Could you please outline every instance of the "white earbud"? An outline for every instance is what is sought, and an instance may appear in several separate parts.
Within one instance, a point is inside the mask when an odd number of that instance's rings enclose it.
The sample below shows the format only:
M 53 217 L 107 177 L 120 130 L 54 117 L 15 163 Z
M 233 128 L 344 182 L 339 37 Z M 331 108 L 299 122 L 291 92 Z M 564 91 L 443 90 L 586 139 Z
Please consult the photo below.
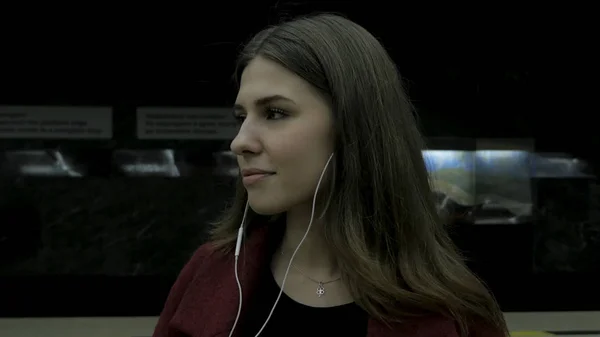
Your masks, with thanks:
M 322 181 L 328 167 L 335 153 L 331 153 L 322 171 L 314 193 L 313 198 L 310 220 L 306 231 L 303 237 L 294 251 L 287 267 L 281 286 L 279 294 L 266 320 L 261 328 L 254 337 L 259 337 L 269 321 L 282 295 L 286 280 L 294 258 L 299 249 L 307 236 L 313 223 L 316 205 L 317 195 Z M 238 273 L 238 259 L 240 252 L 246 216 L 249 206 L 247 201 L 242 222 L 238 234 L 235 253 L 235 276 L 238 287 L 239 295 L 239 305 L 237 314 L 232 328 L 228 337 L 232 337 L 240 316 L 242 307 L 242 288 Z

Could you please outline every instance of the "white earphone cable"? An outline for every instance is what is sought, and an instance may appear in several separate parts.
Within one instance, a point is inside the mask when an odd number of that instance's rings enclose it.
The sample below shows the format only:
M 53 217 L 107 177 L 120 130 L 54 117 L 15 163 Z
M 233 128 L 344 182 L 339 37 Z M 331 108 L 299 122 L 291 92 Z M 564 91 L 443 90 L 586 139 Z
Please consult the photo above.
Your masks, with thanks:
M 244 230 L 244 226 L 249 206 L 247 201 L 245 208 L 241 226 L 238 231 L 238 236 L 236 244 L 235 257 L 235 263 L 234 261 L 235 268 L 234 270 L 236 282 L 238 287 L 239 297 L 238 311 L 234 322 L 233 327 L 228 337 L 232 337 L 236 326 L 240 317 L 243 300 L 241 295 L 243 294 L 242 289 L 241 283 L 238 272 L 238 262 L 240 251 Z
M 280 291 L 278 296 L 265 322 L 261 328 L 254 337 L 259 337 L 260 333 L 263 331 L 270 319 L 282 295 L 287 277 L 295 256 L 308 234 L 312 225 L 314 217 L 317 197 L 319 188 L 328 166 L 334 154 L 331 154 L 321 174 L 316 187 L 313 197 L 310 220 L 306 231 L 304 235 L 291 257 L 289 262 L 282 282 Z
M 303 237 L 294 251 L 291 257 L 284 276 L 279 294 L 265 322 L 255 336 L 255 337 L 259 337 L 259 336 L 265 328 L 271 317 L 282 295 L 287 277 L 295 256 L 308 234 L 313 223 L 316 205 L 317 196 L 321 183 L 334 154 L 332 153 L 328 159 L 319 178 L 313 197 L 310 220 L 306 231 Z M 242 288 L 238 273 L 238 260 L 243 234 L 246 216 L 249 207 L 247 202 L 243 218 L 242 223 L 238 232 L 238 239 L 236 243 L 235 262 L 235 276 L 238 287 L 239 295 L 239 305 L 237 314 L 232 328 L 230 332 L 229 337 L 233 336 L 236 327 L 241 314 L 242 304 Z

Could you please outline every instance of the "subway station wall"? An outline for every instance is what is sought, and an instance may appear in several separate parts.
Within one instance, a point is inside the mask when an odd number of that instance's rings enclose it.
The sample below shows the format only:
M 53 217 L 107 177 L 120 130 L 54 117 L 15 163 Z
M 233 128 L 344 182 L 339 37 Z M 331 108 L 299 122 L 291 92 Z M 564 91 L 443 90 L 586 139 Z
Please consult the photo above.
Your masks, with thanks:
M 174 278 L 195 248 L 207 240 L 208 225 L 227 206 L 237 175 L 235 157 L 227 150 L 237 128 L 228 108 L 141 107 L 116 113 L 112 107 L 23 106 L 0 106 L 0 298 L 7 299 L 0 306 L 0 316 L 150 316 L 158 314 Z M 600 309 L 600 293 L 597 289 L 600 251 L 600 190 L 597 180 L 598 168 L 594 162 L 568 152 L 536 147 L 536 139 L 438 138 L 429 138 L 431 146 L 423 154 L 440 207 L 449 217 L 449 230 L 473 268 L 492 288 L 505 311 L 587 310 Z

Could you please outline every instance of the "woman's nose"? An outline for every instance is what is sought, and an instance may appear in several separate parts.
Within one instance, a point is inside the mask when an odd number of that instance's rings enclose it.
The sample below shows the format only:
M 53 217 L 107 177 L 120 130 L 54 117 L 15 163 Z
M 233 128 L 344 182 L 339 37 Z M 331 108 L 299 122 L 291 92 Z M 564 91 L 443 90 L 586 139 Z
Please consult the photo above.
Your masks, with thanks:
M 249 120 L 245 120 L 242 124 L 236 136 L 231 143 L 230 146 L 231 151 L 237 155 L 252 154 L 259 153 L 261 148 L 259 136 L 256 129 Z

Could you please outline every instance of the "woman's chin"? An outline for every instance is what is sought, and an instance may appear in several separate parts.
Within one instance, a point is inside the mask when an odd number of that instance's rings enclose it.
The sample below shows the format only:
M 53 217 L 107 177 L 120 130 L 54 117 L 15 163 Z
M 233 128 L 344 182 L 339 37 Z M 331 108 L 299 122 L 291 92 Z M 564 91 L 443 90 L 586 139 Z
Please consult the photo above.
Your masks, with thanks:
M 281 212 L 277 210 L 270 207 L 251 207 L 254 212 L 259 215 L 264 216 L 273 216 L 281 213 Z
M 281 205 L 271 202 L 259 202 L 255 201 L 253 202 L 250 198 L 249 203 L 250 208 L 257 214 L 263 216 L 271 216 L 275 215 L 280 214 L 286 211 L 285 207 Z

